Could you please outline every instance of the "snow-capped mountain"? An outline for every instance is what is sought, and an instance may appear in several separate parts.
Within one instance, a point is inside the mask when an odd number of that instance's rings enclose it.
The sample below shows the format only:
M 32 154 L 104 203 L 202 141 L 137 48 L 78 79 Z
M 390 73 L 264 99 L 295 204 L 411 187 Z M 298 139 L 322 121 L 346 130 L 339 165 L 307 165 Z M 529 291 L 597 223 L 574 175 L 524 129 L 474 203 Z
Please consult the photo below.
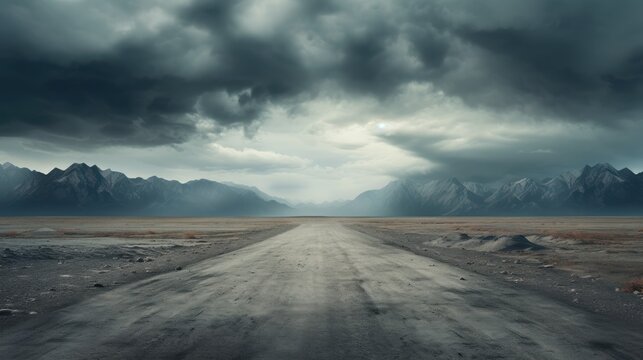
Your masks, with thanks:
M 196 180 L 185 183 L 157 178 L 129 178 L 123 173 L 84 164 L 74 164 L 64 170 L 55 168 L 46 174 L 5 163 L 0 166 L 0 215 L 140 215 L 195 216 L 272 215 L 413 216 L 470 215 L 643 215 L 643 173 L 636 174 L 627 168 L 619 170 L 608 164 L 598 164 L 542 180 L 527 178 L 505 183 L 495 189 L 484 184 L 469 182 L 464 183 L 455 178 L 441 179 L 424 179 L 418 178 L 395 180 L 379 190 L 366 191 L 353 200 L 323 204 L 304 204 L 290 206 L 254 187 L 206 180 Z
M 593 166 L 586 166 L 581 170 L 567 172 L 553 178 L 538 180 L 526 178 L 506 183 L 495 190 L 483 184 L 471 183 L 463 183 L 453 178 L 445 180 L 403 180 L 393 181 L 381 189 L 364 192 L 345 207 L 348 213 L 360 215 L 404 216 L 409 215 L 572 215 L 595 214 L 643 214 L 643 173 L 637 174 L 626 168 L 618 170 L 608 164 L 598 164 Z
M 486 208 L 490 210 L 501 209 L 512 210 L 524 208 L 530 208 L 534 209 L 538 208 L 541 201 L 546 190 L 544 185 L 539 183 L 532 179 L 524 178 L 519 180 L 505 184 L 485 199 Z
M 492 194 L 494 192 L 494 188 L 491 186 L 484 184 L 473 182 L 462 182 L 462 183 L 468 190 L 477 195 L 481 197 L 485 198 Z
M 196 216 L 219 215 L 223 216 L 240 215 L 279 215 L 291 210 L 289 207 L 276 201 L 263 199 L 251 190 L 207 180 L 197 180 L 184 183 L 153 177 L 147 179 L 137 178 L 129 178 L 122 173 L 110 170 L 102 170 L 96 166 L 89 166 L 85 164 L 74 164 L 65 170 L 55 169 L 46 174 L 18 167 L 5 163 L 0 169 L 0 213 L 7 215 L 106 215 L 110 214 L 127 215 L 141 215 Z
M 0 202 L 6 202 L 21 196 L 32 188 L 35 183 L 39 181 L 43 174 L 24 168 L 20 168 L 9 163 L 0 164 Z
M 643 203 L 643 172 L 637 175 L 627 168 L 621 170 L 617 170 L 609 164 L 598 164 L 592 167 L 590 166 L 585 166 L 580 174 L 575 180 L 570 189 L 570 193 L 567 200 L 568 204 L 586 208 L 599 209 L 603 208 L 608 209 L 638 209 Z
M 416 179 L 410 180 L 399 180 L 390 183 L 382 189 L 364 192 L 344 207 L 344 212 L 351 214 L 362 215 L 404 216 L 423 215 L 438 215 L 467 214 L 474 213 L 482 203 L 482 198 L 469 190 L 461 182 L 454 178 L 443 180 L 433 180 L 425 182 Z

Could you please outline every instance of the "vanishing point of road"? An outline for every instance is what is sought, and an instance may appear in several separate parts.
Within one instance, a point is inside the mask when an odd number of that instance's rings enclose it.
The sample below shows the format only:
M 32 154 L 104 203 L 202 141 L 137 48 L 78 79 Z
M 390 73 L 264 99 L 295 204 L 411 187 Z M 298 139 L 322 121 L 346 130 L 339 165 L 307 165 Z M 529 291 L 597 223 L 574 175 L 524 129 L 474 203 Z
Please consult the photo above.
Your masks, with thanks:
M 308 223 L 256 244 L 197 263 L 182 271 L 163 274 L 111 290 L 80 303 L 54 312 L 45 319 L 34 319 L 0 333 L 0 358 L 5 359 L 464 359 L 636 359 L 642 357 L 643 335 L 626 330 L 599 317 L 528 291 L 515 289 L 479 275 L 384 244 L 378 240 L 335 223 L 325 221 Z

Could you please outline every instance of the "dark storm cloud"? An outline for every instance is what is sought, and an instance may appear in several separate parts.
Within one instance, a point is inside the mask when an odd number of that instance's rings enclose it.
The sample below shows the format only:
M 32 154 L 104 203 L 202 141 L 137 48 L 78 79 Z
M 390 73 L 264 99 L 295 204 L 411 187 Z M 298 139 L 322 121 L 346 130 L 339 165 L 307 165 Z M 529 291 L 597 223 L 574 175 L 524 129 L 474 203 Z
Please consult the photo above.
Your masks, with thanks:
M 194 1 L 181 4 L 153 0 L 110 3 L 13 0 L 4 3 L 0 23 L 0 135 L 52 139 L 79 138 L 92 145 L 121 144 L 144 146 L 185 142 L 198 131 L 197 117 L 211 118 L 223 126 L 250 126 L 259 120 L 266 105 L 315 96 L 321 82 L 333 82 L 348 95 L 370 95 L 380 99 L 396 94 L 399 86 L 412 82 L 427 82 L 471 105 L 497 110 L 525 109 L 532 115 L 553 116 L 566 121 L 588 121 L 606 125 L 640 116 L 643 105 L 643 42 L 639 35 L 643 30 L 639 15 L 643 10 L 643 3 L 636 1 L 605 2 L 601 1 L 403 1 L 395 2 L 345 1 L 275 2 L 256 13 L 247 9 L 258 1 Z M 257 26 L 273 17 L 279 20 L 252 33 L 243 24 Z M 155 27 L 150 24 L 163 16 L 170 19 Z
M 78 137 L 92 136 L 91 142 L 105 139 L 117 139 L 139 145 L 152 145 L 184 141 L 194 130 L 194 125 L 183 116 L 194 107 L 188 96 L 195 94 L 194 86 L 176 78 L 140 78 L 125 67 L 113 62 L 96 62 L 64 66 L 37 61 L 3 61 L 0 70 L 1 83 L 0 88 L 0 133 L 10 135 L 39 131 L 56 135 Z
M 428 176 L 439 178 L 455 177 L 464 181 L 491 182 L 501 179 L 514 179 L 524 177 L 538 177 L 544 174 L 554 174 L 558 172 L 566 171 L 579 166 L 590 157 L 589 161 L 595 161 L 590 154 L 581 149 L 576 149 L 568 144 L 550 144 L 542 137 L 520 138 L 518 144 L 487 148 L 483 146 L 472 149 L 445 150 L 439 146 L 440 142 L 448 139 L 442 136 L 403 133 L 389 136 L 385 139 L 391 143 L 414 154 L 432 161 L 434 165 Z M 427 176 L 423 173 L 417 173 L 413 176 Z M 551 145 L 555 146 L 555 152 L 551 149 Z M 558 136 L 555 141 L 561 140 Z
M 540 178 L 556 175 L 565 171 L 578 169 L 587 164 L 607 162 L 619 167 L 640 166 L 639 156 L 641 149 L 640 135 L 643 131 L 643 123 L 630 122 L 620 128 L 602 129 L 596 126 L 581 127 L 569 126 L 557 126 L 553 131 L 513 131 L 501 140 L 489 140 L 482 136 L 470 135 L 468 141 L 460 141 L 465 134 L 436 134 L 405 131 L 382 135 L 383 139 L 393 145 L 432 162 L 433 166 L 428 173 L 416 170 L 412 176 L 441 178 L 454 177 L 464 181 L 473 181 L 486 183 L 501 180 L 514 180 L 524 177 Z M 472 134 L 486 132 L 472 124 Z

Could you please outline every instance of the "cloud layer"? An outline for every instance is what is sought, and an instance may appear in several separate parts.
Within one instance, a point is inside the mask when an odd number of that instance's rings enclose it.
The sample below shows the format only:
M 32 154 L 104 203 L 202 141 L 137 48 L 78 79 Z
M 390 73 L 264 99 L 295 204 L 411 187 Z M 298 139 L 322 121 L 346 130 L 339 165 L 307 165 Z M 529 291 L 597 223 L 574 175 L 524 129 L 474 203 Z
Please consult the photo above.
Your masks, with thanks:
M 1 70 L 0 100 L 1 134 L 92 138 L 90 143 L 129 143 L 141 146 L 183 142 L 196 131 L 195 117 L 205 117 L 225 126 L 246 125 L 258 120 L 267 103 L 294 101 L 315 95 L 321 82 L 335 82 L 349 93 L 368 94 L 383 97 L 394 94 L 401 85 L 413 82 L 429 82 L 439 89 L 470 104 L 500 109 L 525 107 L 535 113 L 559 116 L 565 120 L 611 122 L 640 116 L 643 79 L 643 40 L 637 36 L 643 29 L 638 15 L 643 9 L 639 1 L 621 1 L 618 5 L 597 1 L 528 1 L 508 5 L 506 1 L 477 2 L 473 1 L 322 1 L 300 2 L 284 0 L 244 1 L 155 1 L 96 3 L 85 1 L 53 1 L 17 0 L 4 3 L 0 28 Z
M 629 134 L 640 129 L 643 101 L 643 21 L 643 2 L 624 0 L 613 3 L 597 0 L 527 0 L 522 2 L 457 0 L 346 1 L 242 0 L 158 0 L 98 2 L 86 0 L 7 0 L 0 15 L 0 135 L 83 151 L 114 145 L 143 149 L 169 145 L 184 152 L 205 144 L 224 170 L 240 159 L 238 169 L 250 170 L 248 159 L 257 159 L 257 173 L 272 169 L 315 169 L 377 162 L 391 146 L 400 163 L 426 165 L 396 172 L 432 172 L 491 180 L 499 174 L 545 173 L 587 161 L 624 161 L 643 149 Z M 300 136 L 295 127 L 315 140 L 315 130 L 330 128 L 334 136 L 319 140 L 328 146 L 313 155 L 305 149 L 283 146 L 284 138 Z M 223 134 L 241 130 L 249 138 L 265 133 L 263 149 L 253 149 L 254 144 L 227 143 Z M 363 139 L 381 143 L 367 160 Z M 371 172 L 395 177 L 391 169 L 378 172 L 374 166 Z

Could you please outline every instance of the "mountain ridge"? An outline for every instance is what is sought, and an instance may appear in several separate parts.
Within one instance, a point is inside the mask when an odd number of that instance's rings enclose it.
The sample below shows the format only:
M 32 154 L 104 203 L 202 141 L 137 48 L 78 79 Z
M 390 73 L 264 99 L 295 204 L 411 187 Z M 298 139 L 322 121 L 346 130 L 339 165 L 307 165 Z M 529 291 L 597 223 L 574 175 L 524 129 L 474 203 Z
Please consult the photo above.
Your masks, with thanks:
M 55 168 L 46 174 L 20 167 L 5 162 L 0 170 L 0 214 L 5 215 L 118 215 L 167 216 L 250 216 L 281 215 L 291 210 L 288 206 L 272 200 L 264 200 L 252 191 L 227 185 L 214 181 L 203 179 L 194 180 L 182 183 L 153 176 L 146 179 L 128 177 L 124 174 L 110 169 L 103 170 L 95 165 L 90 166 L 84 163 L 75 163 L 63 170 Z
M 120 172 L 82 163 L 74 163 L 64 170 L 55 168 L 46 174 L 4 162 L 0 166 L 0 215 L 106 215 L 195 216 L 278 216 L 293 215 L 356 216 L 456 216 L 569 215 L 643 215 L 643 172 L 637 174 L 626 168 L 618 170 L 608 163 L 601 163 L 566 172 L 551 178 L 540 179 L 524 178 L 503 183 L 496 187 L 474 182 L 462 182 L 456 178 L 433 179 L 416 177 L 392 181 L 382 188 L 364 191 L 352 200 L 330 202 L 325 204 L 300 204 L 296 205 L 268 194 L 253 186 L 199 179 L 183 183 L 154 176 L 130 178 Z
M 356 209 L 369 216 L 399 216 L 496 215 L 500 216 L 529 215 L 643 215 L 643 173 L 636 174 L 627 168 L 618 170 L 608 163 L 599 163 L 592 166 L 587 165 L 578 171 L 569 171 L 552 178 L 538 180 L 527 178 L 507 182 L 492 191 L 484 184 L 469 182 L 463 183 L 454 178 L 421 180 L 420 179 L 392 181 L 381 189 L 365 191 L 354 199 L 344 212 L 350 212 Z

